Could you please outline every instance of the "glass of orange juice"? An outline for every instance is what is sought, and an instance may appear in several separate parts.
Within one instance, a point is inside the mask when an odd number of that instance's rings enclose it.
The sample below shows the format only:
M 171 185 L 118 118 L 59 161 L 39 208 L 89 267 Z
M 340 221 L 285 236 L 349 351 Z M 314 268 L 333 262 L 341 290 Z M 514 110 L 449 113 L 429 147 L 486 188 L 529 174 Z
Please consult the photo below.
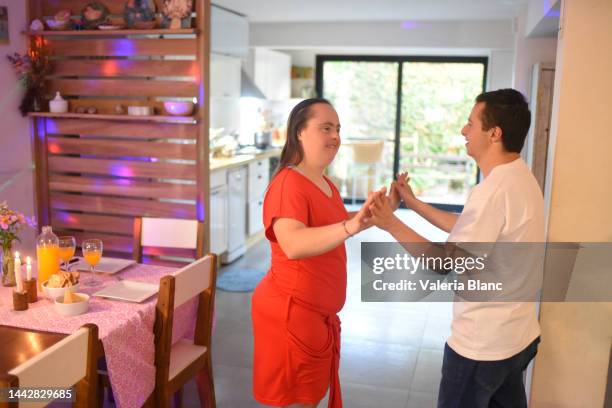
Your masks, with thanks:
M 75 253 L 76 245 L 76 239 L 72 236 L 59 236 L 59 255 L 60 259 L 64 262 L 64 270 L 68 271 L 68 262 L 71 260 Z
M 95 267 L 99 262 L 101 258 L 103 250 L 103 245 L 101 240 L 97 239 L 89 239 L 82 242 L 82 248 L 83 256 L 86 262 L 90 265 L 91 271 L 91 278 L 84 284 L 90 287 L 97 286 L 101 284 L 101 282 L 95 279 Z

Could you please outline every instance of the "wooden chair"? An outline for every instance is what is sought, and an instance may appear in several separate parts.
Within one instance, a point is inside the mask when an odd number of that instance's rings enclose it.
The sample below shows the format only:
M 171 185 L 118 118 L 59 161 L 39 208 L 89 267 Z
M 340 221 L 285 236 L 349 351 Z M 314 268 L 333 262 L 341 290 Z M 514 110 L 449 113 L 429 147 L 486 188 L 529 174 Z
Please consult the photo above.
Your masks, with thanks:
M 95 324 L 86 324 L 74 333 L 8 372 L 3 379 L 0 379 L 0 388 L 11 387 L 32 388 L 36 387 L 55 388 L 65 388 L 74 386 L 75 400 L 72 407 L 95 407 L 98 403 L 97 366 L 98 328 Z M 6 403 L 0 402 L 0 407 L 45 407 L 49 402 Z
M 176 405 L 181 406 L 183 385 L 189 380 L 197 375 L 206 375 L 208 379 L 205 389 L 199 387 L 201 403 L 206 399 L 208 408 L 212 408 L 216 406 L 212 372 L 211 351 L 212 322 L 215 293 L 217 261 L 215 254 L 210 254 L 188 265 L 171 275 L 161 278 L 156 310 L 155 330 L 156 348 L 155 356 L 156 372 L 156 384 L 155 389 L 156 407 L 169 407 L 172 396 L 177 392 Z M 193 342 L 183 339 L 172 345 L 172 331 L 174 310 L 178 307 L 194 297 L 198 297 L 198 302 L 195 337 Z
M 160 218 L 153 218 L 144 217 L 140 218 L 135 218 L 133 226 L 134 238 L 133 258 L 141 264 L 143 255 L 143 247 L 151 247 L 195 250 L 195 256 L 197 260 L 204 255 L 203 250 L 204 226 L 203 222 L 195 220 Z
M 384 149 L 384 140 L 361 140 L 357 141 L 353 140 L 349 145 L 353 152 L 351 165 L 352 181 L 352 204 L 356 204 L 357 188 L 358 180 L 366 180 L 365 195 L 367 199 L 367 192 L 377 188 L 378 184 L 380 168 L 382 164 Z

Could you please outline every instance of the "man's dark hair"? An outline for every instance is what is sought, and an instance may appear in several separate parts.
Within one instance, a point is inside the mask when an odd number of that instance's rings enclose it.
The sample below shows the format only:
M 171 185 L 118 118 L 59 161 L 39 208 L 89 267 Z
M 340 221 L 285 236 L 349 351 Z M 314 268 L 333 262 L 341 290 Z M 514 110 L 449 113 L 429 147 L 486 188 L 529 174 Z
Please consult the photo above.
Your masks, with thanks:
M 520 153 L 524 144 L 530 125 L 531 119 L 531 115 L 525 97 L 519 91 L 512 89 L 501 89 L 495 91 L 485 92 L 477 96 L 476 103 L 483 102 L 484 106 L 481 116 L 483 130 L 489 130 L 497 125 L 502 131 L 502 140 L 504 148 L 509 152 L 513 152 Z

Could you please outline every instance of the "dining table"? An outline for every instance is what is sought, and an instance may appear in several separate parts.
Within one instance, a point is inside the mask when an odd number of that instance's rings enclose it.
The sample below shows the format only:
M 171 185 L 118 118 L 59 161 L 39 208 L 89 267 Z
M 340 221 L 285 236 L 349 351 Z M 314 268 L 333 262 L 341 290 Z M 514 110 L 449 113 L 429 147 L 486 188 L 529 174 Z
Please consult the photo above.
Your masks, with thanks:
M 104 358 L 116 406 L 121 407 L 140 407 L 151 400 L 155 385 L 155 344 L 154 331 L 156 295 L 138 303 L 93 296 L 97 291 L 122 280 L 159 284 L 160 277 L 176 273 L 177 268 L 146 264 L 133 264 L 114 274 L 96 273 L 96 279 L 101 280 L 101 285 L 93 287 L 85 286 L 89 273 L 81 271 L 79 292 L 90 295 L 88 312 L 75 316 L 65 316 L 58 314 L 52 301 L 42 293 L 38 293 L 38 301 L 29 304 L 28 310 L 13 311 L 12 294 L 14 287 L 0 287 L 0 337 L 3 343 L 0 361 L 0 373 L 5 373 L 35 355 L 54 344 L 86 323 L 92 323 L 98 325 L 99 341 L 99 355 Z M 185 338 L 193 339 L 198 301 L 194 298 L 178 307 L 174 312 L 173 333 L 173 343 Z

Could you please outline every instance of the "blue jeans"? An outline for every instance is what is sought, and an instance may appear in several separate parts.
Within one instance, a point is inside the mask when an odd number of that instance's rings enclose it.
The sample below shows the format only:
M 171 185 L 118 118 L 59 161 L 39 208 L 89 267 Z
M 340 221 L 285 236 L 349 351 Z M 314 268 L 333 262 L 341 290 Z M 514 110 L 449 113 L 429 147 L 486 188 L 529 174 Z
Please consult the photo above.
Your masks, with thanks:
M 523 381 L 523 373 L 531 360 L 535 357 L 540 338 L 538 337 L 522 351 L 508 359 L 496 361 L 477 361 L 466 358 L 458 354 L 446 344 L 443 358 L 442 377 L 438 397 L 438 408 L 527 408 L 527 401 Z

